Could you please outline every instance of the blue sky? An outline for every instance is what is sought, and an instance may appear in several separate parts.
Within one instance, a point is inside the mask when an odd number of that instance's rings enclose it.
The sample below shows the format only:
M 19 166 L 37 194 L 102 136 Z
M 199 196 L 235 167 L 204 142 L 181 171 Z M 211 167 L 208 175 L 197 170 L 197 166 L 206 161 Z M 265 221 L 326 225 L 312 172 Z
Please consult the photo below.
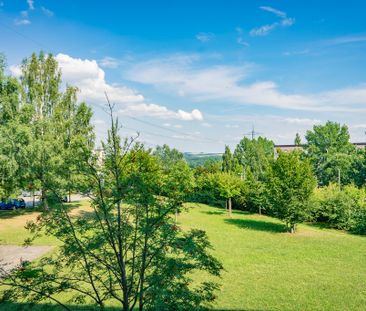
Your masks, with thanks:
M 116 112 L 123 126 L 122 135 L 131 135 L 139 129 L 141 140 L 149 146 L 166 143 L 183 151 L 221 152 L 226 144 L 233 146 L 252 128 L 278 143 L 292 143 L 297 131 L 302 135 L 314 125 L 331 120 L 348 124 L 353 141 L 365 141 L 366 117 L 366 2 L 359 0 L 342 1 L 276 0 L 250 1 L 80 1 L 0 0 L 0 51 L 7 56 L 10 74 L 19 75 L 19 62 L 33 52 L 42 50 L 53 53 L 59 62 L 65 82 L 77 85 L 80 90 L 79 98 L 93 106 L 95 112 L 94 121 L 99 140 L 105 135 L 109 123 L 103 108 L 105 90 L 116 105 Z

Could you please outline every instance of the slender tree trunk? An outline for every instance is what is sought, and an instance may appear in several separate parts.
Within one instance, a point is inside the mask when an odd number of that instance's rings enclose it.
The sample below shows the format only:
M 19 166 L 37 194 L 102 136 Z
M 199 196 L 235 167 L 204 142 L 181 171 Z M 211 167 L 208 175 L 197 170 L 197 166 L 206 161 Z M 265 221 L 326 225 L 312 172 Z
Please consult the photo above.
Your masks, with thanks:
M 225 209 L 227 213 L 228 211 L 228 200 L 225 200 Z
M 262 209 L 260 205 L 259 207 L 259 211 L 258 209 L 259 215 L 262 215 Z
M 228 200 L 229 215 L 230 219 L 232 216 L 232 202 L 230 197 Z
M 295 233 L 295 224 L 290 224 L 290 232 L 291 234 Z
M 32 193 L 32 199 L 33 197 L 32 203 L 32 207 L 35 208 L 35 192 L 33 188 Z
M 44 208 L 46 210 L 50 209 L 49 208 L 47 200 L 47 196 L 46 189 L 42 188 L 41 194 Z
M 341 172 L 339 168 L 338 169 L 338 184 L 340 190 L 341 188 Z
M 68 196 L 68 202 L 71 202 L 71 190 L 69 187 Z

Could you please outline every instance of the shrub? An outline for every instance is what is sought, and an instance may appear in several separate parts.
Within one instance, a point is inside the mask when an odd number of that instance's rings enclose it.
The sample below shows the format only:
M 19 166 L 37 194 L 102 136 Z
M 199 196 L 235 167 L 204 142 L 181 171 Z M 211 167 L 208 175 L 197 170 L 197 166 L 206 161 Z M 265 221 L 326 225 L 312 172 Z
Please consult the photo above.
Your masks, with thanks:
M 343 189 L 339 189 L 338 185 L 332 184 L 318 189 L 316 190 L 311 201 L 312 203 L 313 214 L 316 221 L 325 222 L 334 228 L 346 230 L 357 230 L 361 231 L 364 230 L 360 226 L 362 222 L 362 218 L 366 220 L 365 211 L 365 192 L 363 189 L 359 189 L 353 185 L 346 185 Z

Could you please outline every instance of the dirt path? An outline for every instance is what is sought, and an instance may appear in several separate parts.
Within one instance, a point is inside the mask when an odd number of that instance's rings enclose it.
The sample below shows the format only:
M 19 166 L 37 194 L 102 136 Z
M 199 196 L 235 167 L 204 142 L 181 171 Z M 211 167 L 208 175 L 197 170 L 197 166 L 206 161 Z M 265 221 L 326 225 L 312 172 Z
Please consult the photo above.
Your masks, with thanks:
M 54 247 L 50 246 L 30 246 L 26 247 L 10 245 L 0 245 L 0 268 L 4 269 L 6 273 L 10 271 L 19 265 L 21 260 L 25 261 L 29 261 L 34 260 L 50 251 Z M 0 274 L 1 277 L 1 271 Z

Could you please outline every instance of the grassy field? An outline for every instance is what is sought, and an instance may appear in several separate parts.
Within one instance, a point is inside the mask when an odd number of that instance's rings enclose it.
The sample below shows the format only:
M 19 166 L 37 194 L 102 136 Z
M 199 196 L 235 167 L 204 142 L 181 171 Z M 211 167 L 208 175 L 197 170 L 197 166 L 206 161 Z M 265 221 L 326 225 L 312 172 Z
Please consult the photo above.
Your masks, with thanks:
M 213 252 L 222 262 L 225 268 L 220 283 L 222 284 L 215 307 L 216 310 L 350 310 L 366 310 L 366 238 L 333 230 L 323 229 L 308 225 L 300 225 L 297 233 L 293 235 L 286 233 L 282 224 L 274 218 L 239 212 L 235 212 L 230 220 L 221 209 L 199 204 L 190 204 L 190 211 L 179 216 L 179 221 L 184 228 L 200 228 L 206 230 L 214 248 Z M 10 244 L 20 244 L 24 232 L 22 228 L 28 218 L 36 217 L 34 213 L 24 213 L 26 214 L 4 218 L 0 213 L 0 240 Z M 0 306 L 0 310 L 29 310 L 21 305 Z M 49 245 L 55 241 L 47 237 L 39 239 L 38 244 Z M 54 310 L 49 306 L 43 305 L 31 310 Z M 87 306 L 76 310 L 90 310 Z M 79 208 L 85 208 L 85 203 Z

